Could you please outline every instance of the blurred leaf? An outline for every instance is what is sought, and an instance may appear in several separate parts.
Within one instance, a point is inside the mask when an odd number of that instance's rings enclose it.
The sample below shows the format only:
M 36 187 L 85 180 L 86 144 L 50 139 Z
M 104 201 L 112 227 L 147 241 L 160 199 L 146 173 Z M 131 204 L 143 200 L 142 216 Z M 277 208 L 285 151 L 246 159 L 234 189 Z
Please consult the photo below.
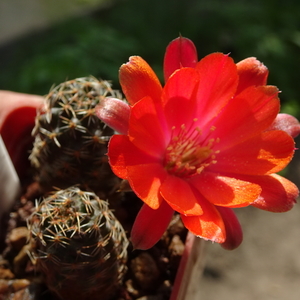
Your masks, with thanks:
M 230 0 L 226 1 L 218 0 L 117 0 L 111 8 L 101 9 L 88 16 L 68 20 L 48 30 L 18 41 L 9 47 L 0 50 L 1 73 L 0 78 L 0 88 L 25 92 L 46 94 L 53 83 L 57 84 L 66 79 L 90 75 L 113 81 L 114 86 L 118 88 L 118 68 L 132 55 L 139 55 L 145 58 L 162 79 L 162 63 L 165 49 L 168 43 L 180 34 L 193 40 L 197 47 L 200 58 L 212 52 L 218 51 L 228 53 L 237 61 L 254 55 L 270 69 L 269 84 L 277 85 L 282 92 L 280 95 L 283 106 L 300 113 L 299 104 L 300 88 L 299 84 L 300 54 L 300 2 L 296 0 L 270 0 L 262 1 Z

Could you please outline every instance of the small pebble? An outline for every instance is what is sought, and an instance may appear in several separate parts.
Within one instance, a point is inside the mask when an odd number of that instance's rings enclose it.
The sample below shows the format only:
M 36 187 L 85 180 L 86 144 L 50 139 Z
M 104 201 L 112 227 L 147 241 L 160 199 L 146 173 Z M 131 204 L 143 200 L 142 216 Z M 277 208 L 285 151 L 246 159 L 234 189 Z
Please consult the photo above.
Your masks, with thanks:
M 12 279 L 16 276 L 11 272 L 11 270 L 7 268 L 4 268 L 0 267 L 0 278 L 3 279 Z
M 14 229 L 13 229 L 10 234 L 9 237 L 9 242 L 14 250 L 20 251 L 22 248 L 26 243 L 28 238 L 29 232 L 27 228 L 28 227 L 18 227 Z
M 134 275 L 136 280 L 141 287 L 146 290 L 151 289 L 153 289 L 153 284 L 155 284 L 158 280 L 160 276 L 160 272 L 156 263 L 156 262 L 150 254 L 146 252 L 143 252 L 140 254 L 135 258 L 131 261 L 131 269 Z
M 8 280 L 0 279 L 0 294 L 4 294 L 8 292 L 12 292 L 12 293 L 23 289 L 29 286 L 30 285 L 30 281 L 26 279 L 22 279 Z
M 185 246 L 184 244 L 178 235 L 174 235 L 169 246 L 169 250 L 171 257 L 181 257 L 184 251 Z

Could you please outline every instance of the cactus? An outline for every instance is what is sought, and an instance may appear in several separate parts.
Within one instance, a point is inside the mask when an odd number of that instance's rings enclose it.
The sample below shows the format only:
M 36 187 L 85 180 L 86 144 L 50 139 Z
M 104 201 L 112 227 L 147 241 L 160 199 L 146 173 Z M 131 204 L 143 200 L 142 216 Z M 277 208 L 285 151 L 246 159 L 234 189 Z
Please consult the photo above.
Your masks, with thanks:
M 76 184 L 80 184 L 81 189 L 97 192 L 101 192 L 100 197 L 105 198 L 118 185 L 119 180 L 112 172 L 108 164 L 106 156 L 108 140 L 114 132 L 111 128 L 98 119 L 95 113 L 95 106 L 100 103 L 103 98 L 108 97 L 121 98 L 121 94 L 117 91 L 112 89 L 110 83 L 106 81 L 99 81 L 93 77 L 85 77 L 64 82 L 52 89 L 45 99 L 45 107 L 37 113 L 36 124 L 33 130 L 33 136 L 35 137 L 34 146 L 29 158 L 37 174 L 36 179 L 42 188 L 43 192 L 51 191 L 54 187 L 63 189 Z
M 36 260 L 37 266 L 44 275 L 48 288 L 62 299 L 83 300 L 98 299 L 107 300 L 114 296 L 126 270 L 127 249 L 128 241 L 122 226 L 115 218 L 113 214 L 108 208 L 108 203 L 98 198 L 94 193 L 83 191 L 76 187 L 71 187 L 65 190 L 60 190 L 45 198 L 41 203 L 36 205 L 36 210 L 28 220 L 28 227 L 31 233 L 31 240 L 35 246 L 32 255 Z

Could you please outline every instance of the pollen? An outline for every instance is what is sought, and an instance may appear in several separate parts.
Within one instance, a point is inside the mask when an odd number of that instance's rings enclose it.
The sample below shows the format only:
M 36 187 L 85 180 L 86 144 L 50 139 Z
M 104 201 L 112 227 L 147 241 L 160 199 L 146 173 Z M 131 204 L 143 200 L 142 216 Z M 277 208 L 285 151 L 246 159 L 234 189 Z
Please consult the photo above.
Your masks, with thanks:
M 172 126 L 172 135 L 169 144 L 166 149 L 165 160 L 165 169 L 170 173 L 180 177 L 190 177 L 194 175 L 202 173 L 205 168 L 212 164 L 217 164 L 216 156 L 220 151 L 215 149 L 215 145 L 221 140 L 218 138 L 213 138 L 209 139 L 203 137 L 202 131 L 199 127 L 193 126 L 189 128 L 183 123 L 175 135 L 176 126 Z M 210 133 L 216 129 L 214 126 L 210 128 Z M 197 122 L 196 118 L 192 121 Z

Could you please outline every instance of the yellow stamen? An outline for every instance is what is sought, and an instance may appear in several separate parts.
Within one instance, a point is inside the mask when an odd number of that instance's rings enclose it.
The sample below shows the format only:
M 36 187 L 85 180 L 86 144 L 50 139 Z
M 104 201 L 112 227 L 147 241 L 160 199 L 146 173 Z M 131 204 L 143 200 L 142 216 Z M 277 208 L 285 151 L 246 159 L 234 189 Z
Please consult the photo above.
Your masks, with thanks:
M 165 167 L 168 172 L 181 177 L 188 177 L 194 174 L 199 174 L 207 167 L 211 164 L 217 163 L 216 156 L 220 151 L 218 150 L 213 150 L 213 146 L 221 140 L 219 138 L 203 139 L 202 134 L 202 130 L 198 127 L 191 127 L 187 131 L 185 124 L 182 124 L 178 133 L 175 136 L 175 126 L 172 127 L 172 136 L 166 152 L 165 161 Z M 213 132 L 216 128 L 213 125 L 209 130 Z M 194 118 L 193 121 L 196 122 L 198 118 Z

